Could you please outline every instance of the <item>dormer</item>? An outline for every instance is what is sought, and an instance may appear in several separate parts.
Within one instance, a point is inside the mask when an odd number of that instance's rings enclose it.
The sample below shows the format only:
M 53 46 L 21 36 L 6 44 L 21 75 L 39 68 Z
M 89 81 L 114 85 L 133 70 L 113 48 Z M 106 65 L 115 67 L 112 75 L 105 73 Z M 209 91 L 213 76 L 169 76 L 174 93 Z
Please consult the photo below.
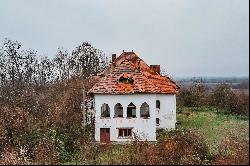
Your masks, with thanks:
M 133 84 L 134 82 L 134 81 L 131 74 L 124 73 L 122 74 L 121 74 L 118 80 L 118 83 L 127 84 Z

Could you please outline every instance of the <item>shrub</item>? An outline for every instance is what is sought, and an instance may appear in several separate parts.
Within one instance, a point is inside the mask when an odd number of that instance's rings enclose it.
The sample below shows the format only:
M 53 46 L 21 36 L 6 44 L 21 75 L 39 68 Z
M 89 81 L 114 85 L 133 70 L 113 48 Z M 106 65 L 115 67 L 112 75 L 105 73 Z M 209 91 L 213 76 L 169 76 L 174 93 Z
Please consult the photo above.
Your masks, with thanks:
M 212 91 L 208 91 L 208 88 L 201 82 L 194 82 L 192 86 L 190 87 L 182 87 L 177 95 L 177 105 L 179 106 L 194 107 L 209 106 L 216 107 L 222 109 L 223 109 L 229 113 L 234 114 L 242 115 L 244 116 L 249 115 L 249 96 L 242 92 L 234 92 L 228 84 L 224 83 L 218 84 Z
M 192 130 L 174 130 L 176 131 L 165 132 L 160 136 L 158 146 L 159 152 L 160 150 L 159 155 L 161 162 L 161 164 L 196 164 L 205 164 L 209 162 L 207 158 L 210 156 L 208 152 L 208 148 L 202 135 L 196 131 Z
M 89 140 L 85 138 L 82 138 L 79 143 L 81 144 L 80 152 L 78 153 L 80 153 L 79 157 L 81 162 L 81 164 L 88 164 L 92 165 L 101 164 L 99 157 L 99 155 L 101 147 L 98 145 L 93 141 Z
M 66 90 L 62 93 L 62 96 L 59 102 L 54 103 L 55 107 L 50 111 L 48 117 L 48 121 L 50 126 L 55 126 L 55 125 L 61 129 L 67 134 L 74 139 L 75 139 L 80 136 L 83 119 L 83 115 L 81 109 L 82 97 L 82 93 L 81 88 L 82 84 L 80 80 L 74 79 L 72 79 L 69 83 Z
M 235 114 L 244 115 L 248 115 L 249 113 L 249 99 L 246 95 L 242 93 L 239 95 L 238 95 L 232 91 L 231 87 L 229 85 L 222 83 L 223 84 L 219 84 L 213 91 L 213 92 L 210 97 L 210 105 L 211 105 L 224 109 L 230 113 Z
M 207 99 L 208 89 L 204 84 L 203 82 L 197 81 L 196 82 L 195 81 L 191 87 L 182 87 L 179 92 L 177 96 L 177 104 L 181 106 L 194 107 L 207 105 Z
M 7 142 L 7 132 L 5 127 L 4 118 L 2 111 L 1 109 L 0 112 L 0 152 L 1 150 L 6 142 Z
M 147 142 L 139 142 L 138 140 L 134 140 L 132 143 L 132 144 L 125 146 L 125 149 L 127 153 L 126 159 L 127 159 L 128 164 L 133 165 L 143 165 L 148 163 L 148 154 L 150 154 L 150 152 L 148 148 L 149 147 L 149 143 Z M 151 156 L 153 160 L 156 156 Z M 155 164 L 157 164 L 156 162 Z
M 20 136 L 27 132 L 32 128 L 33 122 L 33 117 L 26 111 L 20 108 L 4 107 L 4 108 L 0 110 L 1 112 L 0 121 L 2 121 L 1 126 L 0 124 L 1 130 L 5 131 L 1 134 L 4 134 L 6 144 L 8 144 L 11 146 L 19 146 L 20 144 Z
M 76 141 L 60 128 L 59 128 L 55 126 L 51 128 L 50 127 L 48 131 L 48 135 L 52 141 L 53 139 L 54 141 L 54 143 L 57 150 L 60 156 L 60 162 L 70 162 L 75 161 L 75 157 L 77 152 L 79 151 L 79 147 L 77 147 L 77 145 Z
M 99 162 L 107 164 L 138 165 L 158 165 L 162 164 L 166 165 L 187 164 L 208 164 L 210 161 L 206 158 L 210 157 L 208 152 L 208 148 L 203 137 L 199 133 L 195 131 L 185 130 L 167 131 L 163 130 L 159 135 L 157 144 L 148 142 L 141 142 L 135 139 L 131 144 L 121 145 L 113 145 L 108 148 L 100 148 L 101 150 L 100 154 L 102 154 L 102 151 L 105 151 L 104 160 Z
M 19 150 L 15 148 L 13 148 L 7 147 L 9 148 L 5 148 L 0 154 L 0 164 L 7 165 L 20 165 L 27 164 L 28 160 L 26 156 Z
M 220 165 L 249 165 L 249 141 L 247 140 L 240 140 L 230 137 L 232 138 L 224 138 L 221 142 L 219 148 L 219 154 L 215 155 L 213 160 L 213 164 Z
M 43 165 L 47 164 L 50 165 L 59 164 L 60 162 L 59 152 L 57 150 L 55 145 L 54 140 L 52 140 L 48 138 L 43 138 L 38 144 L 37 143 L 33 149 L 32 154 L 33 152 L 33 162 L 36 164 Z

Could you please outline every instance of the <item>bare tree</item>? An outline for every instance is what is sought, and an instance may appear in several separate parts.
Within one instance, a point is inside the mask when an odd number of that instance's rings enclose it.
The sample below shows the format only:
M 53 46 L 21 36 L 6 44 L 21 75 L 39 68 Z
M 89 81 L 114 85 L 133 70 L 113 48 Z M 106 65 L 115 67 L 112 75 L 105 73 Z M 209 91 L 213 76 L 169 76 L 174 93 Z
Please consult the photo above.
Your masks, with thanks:
M 38 61 L 36 56 L 37 52 L 38 51 L 32 50 L 31 49 L 24 52 L 23 62 L 24 60 L 23 65 L 24 65 L 22 69 L 22 73 L 24 81 L 27 86 L 29 86 L 35 83 L 36 81 L 35 75 L 36 71 L 36 68 Z
M 53 64 L 50 59 L 46 56 L 44 57 L 42 57 L 38 64 L 38 70 L 39 80 L 41 85 L 47 85 L 45 84 L 53 81 L 53 75 L 54 77 L 53 70 Z
M 83 42 L 80 46 L 76 47 L 76 49 L 72 51 L 72 56 L 71 56 L 69 61 L 70 63 L 70 68 L 73 72 L 74 73 L 84 79 L 85 78 L 89 77 L 87 76 L 95 75 L 106 67 L 107 61 L 105 61 L 105 57 L 103 53 L 99 50 L 95 48 L 90 44 L 86 42 Z
M 2 87 L 7 84 L 7 73 L 6 75 L 7 71 L 7 65 L 6 67 L 7 62 L 5 61 L 7 61 L 4 55 L 4 51 L 3 53 L 2 49 L 0 49 L 0 86 Z
M 1 85 L 5 84 L 5 86 L 9 80 L 9 85 L 15 86 L 17 88 L 21 88 L 26 85 L 30 85 L 32 83 L 35 72 L 35 68 L 37 64 L 37 57 L 36 59 L 37 52 L 34 50 L 28 49 L 30 50 L 22 50 L 21 47 L 21 43 L 17 41 L 13 41 L 9 39 L 5 39 L 3 43 L 3 47 L 2 47 L 0 55 L 1 55 L 0 60 L 0 67 Z
M 11 81 L 11 85 L 17 85 L 18 88 L 21 85 L 22 81 L 22 75 L 21 70 L 23 62 L 22 60 L 23 60 L 21 47 L 21 43 L 17 41 L 12 41 L 9 39 L 5 39 L 4 43 L 3 44 L 3 55 L 6 59 L 6 67 L 7 73 Z
M 57 53 L 54 58 L 53 61 L 54 66 L 56 71 L 55 72 L 55 77 L 57 78 L 55 78 L 58 82 L 58 80 L 62 81 L 66 79 L 69 79 L 69 54 L 67 50 L 62 48 L 58 48 Z

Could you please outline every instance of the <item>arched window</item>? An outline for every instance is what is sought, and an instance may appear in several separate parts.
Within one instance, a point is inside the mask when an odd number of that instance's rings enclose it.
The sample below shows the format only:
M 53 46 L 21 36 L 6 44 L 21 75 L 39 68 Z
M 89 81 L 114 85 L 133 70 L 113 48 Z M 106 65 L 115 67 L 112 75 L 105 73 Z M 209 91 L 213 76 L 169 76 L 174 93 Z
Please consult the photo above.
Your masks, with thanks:
M 109 108 L 108 104 L 104 103 L 103 105 L 102 103 L 101 110 L 101 117 L 110 117 L 110 106 Z
M 160 100 L 156 100 L 156 108 L 160 109 Z
M 136 107 L 132 102 L 128 105 L 127 110 L 127 116 L 128 118 L 132 118 L 136 117 Z
M 114 113 L 114 117 L 123 117 L 123 108 L 121 104 L 119 103 L 117 103 L 114 107 L 115 112 Z
M 140 115 L 142 118 L 146 118 L 150 117 L 149 110 L 149 105 L 145 102 L 141 105 L 140 110 Z

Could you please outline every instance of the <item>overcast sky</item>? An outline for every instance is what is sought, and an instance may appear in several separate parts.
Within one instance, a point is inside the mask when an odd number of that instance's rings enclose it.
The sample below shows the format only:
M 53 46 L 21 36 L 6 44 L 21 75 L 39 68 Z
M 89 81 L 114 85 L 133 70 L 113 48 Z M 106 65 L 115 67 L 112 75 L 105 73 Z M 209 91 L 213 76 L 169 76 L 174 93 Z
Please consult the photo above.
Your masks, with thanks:
M 0 39 L 2 42 L 5 37 L 22 42 L 25 48 L 31 48 L 39 51 L 38 53 L 52 57 L 56 53 L 57 47 L 63 47 L 70 50 L 79 45 L 84 41 L 89 41 L 92 45 L 101 50 L 108 55 L 113 53 L 120 54 L 122 50 L 129 51 L 133 50 L 144 60 L 149 64 L 160 64 L 172 77 L 189 76 L 248 76 L 249 60 L 249 0 L 87 0 L 0 0 Z

